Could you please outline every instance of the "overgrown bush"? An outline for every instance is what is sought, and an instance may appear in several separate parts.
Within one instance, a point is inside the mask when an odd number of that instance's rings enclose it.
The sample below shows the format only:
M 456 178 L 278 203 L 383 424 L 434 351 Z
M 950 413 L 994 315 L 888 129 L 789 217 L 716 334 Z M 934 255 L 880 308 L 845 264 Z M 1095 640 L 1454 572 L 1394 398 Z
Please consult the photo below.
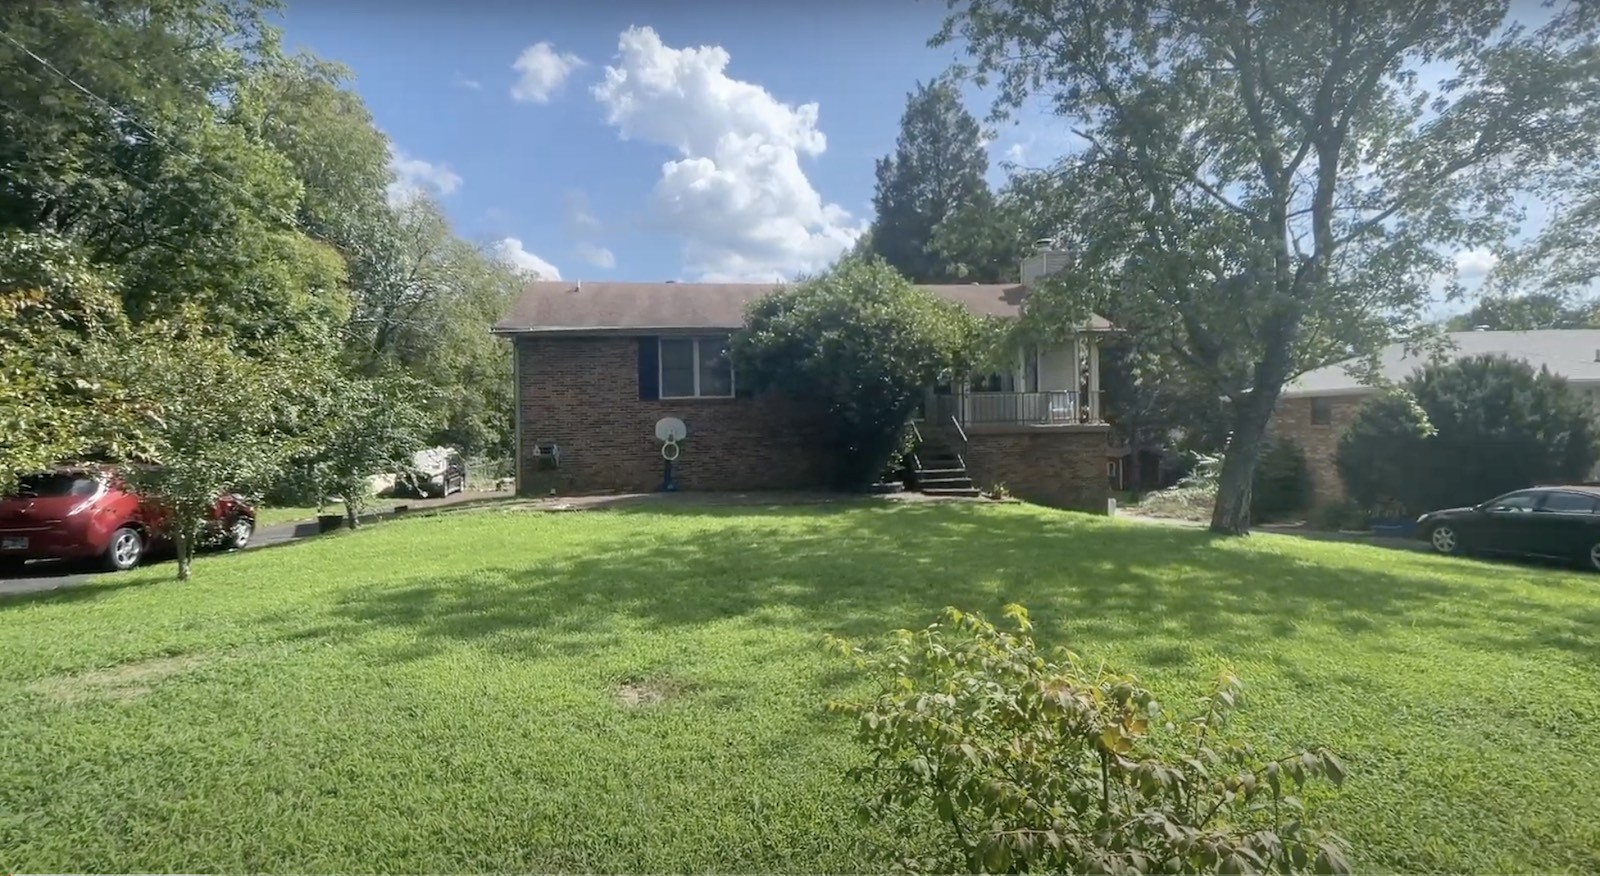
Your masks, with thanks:
M 1262 453 L 1253 484 L 1251 498 L 1251 515 L 1254 522 L 1272 521 L 1305 510 L 1309 504 L 1312 488 L 1309 470 L 1304 452 L 1298 444 L 1288 439 L 1280 438 L 1271 441 Z
M 1593 413 L 1587 402 L 1569 389 L 1564 379 L 1519 360 L 1485 355 L 1425 367 L 1403 384 L 1404 393 L 1386 393 L 1365 404 L 1338 446 L 1337 464 L 1349 495 L 1366 507 L 1397 500 L 1411 513 L 1478 502 L 1501 493 L 1540 483 L 1585 480 L 1600 455 Z
M 904 428 L 921 399 L 923 388 L 933 383 L 942 372 L 955 366 L 974 337 L 973 320 L 963 309 L 911 284 L 880 259 L 849 257 L 828 272 L 761 299 L 750 306 L 746 329 L 734 335 L 730 350 L 741 380 L 753 390 L 776 390 L 794 398 L 811 400 L 827 408 L 828 437 L 837 452 L 839 486 L 860 488 L 878 478 L 902 440 Z
M 1226 672 L 1186 717 L 1167 711 L 1136 678 L 1087 664 L 1070 652 L 1048 657 L 1036 648 L 1025 609 L 1012 605 L 1004 610 L 1013 625 L 1005 631 L 975 615 L 947 608 L 942 619 L 920 631 L 898 630 L 881 650 L 867 650 L 833 638 L 829 645 L 878 678 L 878 694 L 866 700 L 830 704 L 831 711 L 852 716 L 870 758 L 850 774 L 869 791 L 860 815 L 921 848 L 886 849 L 904 865 L 923 871 L 1018 872 L 1346 872 L 1344 842 L 1313 825 L 1294 792 L 1314 777 L 1341 784 L 1345 767 L 1324 748 L 1268 759 L 1228 733 L 1228 717 L 1240 704 L 1240 684 Z

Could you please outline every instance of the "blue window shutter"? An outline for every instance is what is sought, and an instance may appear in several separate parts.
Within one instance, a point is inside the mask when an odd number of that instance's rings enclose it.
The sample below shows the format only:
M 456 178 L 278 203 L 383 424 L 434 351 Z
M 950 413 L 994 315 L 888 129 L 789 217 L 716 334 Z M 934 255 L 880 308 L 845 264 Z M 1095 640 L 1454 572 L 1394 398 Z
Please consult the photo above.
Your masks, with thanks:
M 659 349 L 658 338 L 654 336 L 638 337 L 638 390 L 640 400 L 655 400 L 659 398 Z

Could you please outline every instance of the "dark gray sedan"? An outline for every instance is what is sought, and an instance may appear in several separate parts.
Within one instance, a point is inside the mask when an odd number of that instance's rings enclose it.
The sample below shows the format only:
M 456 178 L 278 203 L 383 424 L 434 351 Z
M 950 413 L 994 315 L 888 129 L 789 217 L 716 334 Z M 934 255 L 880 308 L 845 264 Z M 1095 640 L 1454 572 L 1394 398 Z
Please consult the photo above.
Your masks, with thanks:
M 1441 554 L 1493 554 L 1547 558 L 1576 563 L 1600 572 L 1600 486 L 1545 486 L 1513 491 L 1471 507 L 1443 509 L 1420 516 L 1416 534 Z

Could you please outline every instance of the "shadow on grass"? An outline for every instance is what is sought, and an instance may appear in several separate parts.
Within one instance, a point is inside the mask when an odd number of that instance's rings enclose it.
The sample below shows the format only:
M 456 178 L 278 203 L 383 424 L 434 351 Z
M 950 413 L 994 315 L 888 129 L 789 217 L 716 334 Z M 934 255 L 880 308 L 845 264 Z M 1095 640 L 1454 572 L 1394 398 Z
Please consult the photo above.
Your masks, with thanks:
M 494 637 L 498 647 L 579 654 L 613 643 L 619 616 L 647 628 L 687 627 L 736 617 L 811 633 L 861 638 L 928 622 L 947 604 L 997 614 L 1004 602 L 1021 601 L 1042 622 L 1038 636 L 1044 644 L 1071 644 L 1155 630 L 1144 656 L 1157 666 L 1184 662 L 1187 654 L 1171 640 L 1256 641 L 1297 636 L 1305 624 L 1335 627 L 1340 635 L 1366 635 L 1393 625 L 1436 625 L 1480 646 L 1553 648 L 1596 661 L 1593 627 L 1600 617 L 1558 616 L 1553 607 L 1497 594 L 1493 587 L 1464 587 L 1461 579 L 1503 577 L 1503 570 L 1457 563 L 1446 580 L 1432 558 L 1373 551 L 1371 560 L 1321 565 L 1284 551 L 1234 550 L 1203 530 L 1137 525 L 1110 526 L 1077 515 L 989 514 L 951 506 L 906 504 L 852 515 L 853 503 L 836 507 L 676 508 L 670 514 L 707 518 L 674 543 L 650 533 L 662 508 L 618 509 L 605 513 L 640 518 L 636 536 L 586 542 L 583 551 L 531 556 L 527 567 L 490 569 L 441 581 L 380 582 L 346 591 L 333 611 L 350 633 L 372 624 L 401 629 L 416 638 L 406 656 L 424 655 L 453 642 Z M 716 519 L 737 516 L 738 523 L 719 527 Z

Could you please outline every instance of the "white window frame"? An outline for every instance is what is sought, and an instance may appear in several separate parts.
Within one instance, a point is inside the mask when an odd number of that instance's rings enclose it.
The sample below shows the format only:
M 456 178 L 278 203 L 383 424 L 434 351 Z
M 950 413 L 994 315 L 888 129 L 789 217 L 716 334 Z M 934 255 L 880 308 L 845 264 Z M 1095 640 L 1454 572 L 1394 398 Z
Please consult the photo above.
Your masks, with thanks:
M 729 391 L 725 394 L 710 395 L 701 393 L 701 364 L 700 351 L 702 342 L 721 344 L 725 347 L 729 342 L 730 336 L 709 336 L 677 337 L 663 336 L 657 338 L 658 390 L 658 398 L 664 400 L 734 398 L 737 390 L 736 373 L 731 361 L 729 363 Z M 694 393 L 690 395 L 670 395 L 665 392 L 664 377 L 664 359 L 662 345 L 669 341 L 688 341 L 692 343 L 694 367 Z

